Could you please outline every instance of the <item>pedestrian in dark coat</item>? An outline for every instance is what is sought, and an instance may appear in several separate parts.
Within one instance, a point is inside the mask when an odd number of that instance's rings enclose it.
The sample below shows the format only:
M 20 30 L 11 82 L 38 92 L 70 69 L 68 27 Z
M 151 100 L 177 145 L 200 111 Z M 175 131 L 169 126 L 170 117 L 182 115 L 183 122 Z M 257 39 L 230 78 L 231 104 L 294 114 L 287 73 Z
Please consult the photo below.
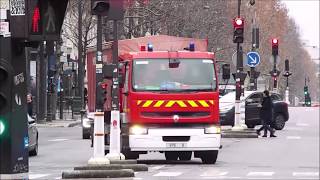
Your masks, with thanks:
M 262 121 L 263 126 L 258 130 L 257 131 L 258 134 L 260 134 L 260 131 L 264 130 L 264 134 L 263 137 L 267 137 L 267 131 L 271 132 L 270 133 L 270 137 L 277 137 L 274 135 L 274 131 L 270 126 L 272 120 L 272 116 L 273 106 L 272 101 L 269 94 L 269 91 L 265 90 L 263 93 L 263 100 L 261 105 L 262 105 L 260 112 L 260 118 Z

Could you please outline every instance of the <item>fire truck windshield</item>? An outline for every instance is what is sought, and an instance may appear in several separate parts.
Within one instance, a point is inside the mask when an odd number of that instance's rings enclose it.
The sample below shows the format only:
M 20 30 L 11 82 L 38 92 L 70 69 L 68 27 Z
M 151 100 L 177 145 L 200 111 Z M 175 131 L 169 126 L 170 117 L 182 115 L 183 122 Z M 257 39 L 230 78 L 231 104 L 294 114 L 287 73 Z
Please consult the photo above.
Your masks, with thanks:
M 168 59 L 136 59 L 133 63 L 133 74 L 132 79 L 133 85 L 133 89 L 137 91 L 212 91 L 216 90 L 216 80 L 213 60 L 205 59 L 176 59 L 175 61 L 171 61 Z M 168 64 L 172 62 L 177 63 L 173 66 Z

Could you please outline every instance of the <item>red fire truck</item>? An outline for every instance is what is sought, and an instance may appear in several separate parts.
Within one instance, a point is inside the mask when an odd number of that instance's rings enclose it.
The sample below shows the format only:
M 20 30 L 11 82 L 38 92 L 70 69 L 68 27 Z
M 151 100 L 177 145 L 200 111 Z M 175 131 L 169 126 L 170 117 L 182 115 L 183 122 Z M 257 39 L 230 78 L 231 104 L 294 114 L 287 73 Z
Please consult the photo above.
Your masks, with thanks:
M 120 73 L 122 77 L 120 93 L 121 121 L 121 135 L 122 153 L 129 159 L 137 159 L 140 154 L 156 151 L 164 153 L 167 160 L 190 160 L 193 152 L 195 157 L 200 157 L 203 163 L 214 164 L 217 159 L 221 136 L 219 121 L 219 94 L 217 78 L 215 67 L 214 53 L 207 52 L 207 41 L 198 39 L 182 38 L 166 36 L 152 36 L 136 39 L 119 41 L 119 59 L 121 66 Z M 96 70 L 88 68 L 88 78 L 89 110 L 94 111 L 94 103 L 95 97 L 91 97 L 95 91 L 95 82 L 91 82 Z M 94 51 L 89 51 L 87 65 L 91 67 L 94 54 Z M 137 44 L 137 48 L 127 48 Z M 110 96 L 110 88 L 106 96 Z M 108 54 L 107 49 L 103 54 Z M 106 134 L 108 134 L 108 125 L 107 128 Z

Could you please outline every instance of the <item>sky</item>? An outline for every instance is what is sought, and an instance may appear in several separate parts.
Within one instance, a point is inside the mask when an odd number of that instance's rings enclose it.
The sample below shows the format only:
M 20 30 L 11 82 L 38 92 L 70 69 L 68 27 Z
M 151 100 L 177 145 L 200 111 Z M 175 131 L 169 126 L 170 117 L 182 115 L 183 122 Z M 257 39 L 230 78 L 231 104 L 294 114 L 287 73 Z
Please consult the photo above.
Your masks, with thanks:
M 301 40 L 305 40 L 309 41 L 307 45 L 320 47 L 319 42 L 319 15 L 320 17 L 319 12 L 320 0 L 282 0 L 286 5 L 289 11 L 289 16 L 295 19 L 296 23 L 299 27 L 301 36 Z

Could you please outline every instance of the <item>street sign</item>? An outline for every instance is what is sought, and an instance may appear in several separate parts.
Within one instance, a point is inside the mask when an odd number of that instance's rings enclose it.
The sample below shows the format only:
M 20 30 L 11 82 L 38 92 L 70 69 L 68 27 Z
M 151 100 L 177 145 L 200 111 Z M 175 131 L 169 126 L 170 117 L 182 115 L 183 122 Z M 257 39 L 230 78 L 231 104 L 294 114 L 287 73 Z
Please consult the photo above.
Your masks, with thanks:
M 258 53 L 256 52 L 248 52 L 247 55 L 247 62 L 246 64 L 250 67 L 256 67 L 260 62 L 260 57 Z
M 11 16 L 20 16 L 25 15 L 26 10 L 25 7 L 25 0 L 10 0 L 10 12 Z

